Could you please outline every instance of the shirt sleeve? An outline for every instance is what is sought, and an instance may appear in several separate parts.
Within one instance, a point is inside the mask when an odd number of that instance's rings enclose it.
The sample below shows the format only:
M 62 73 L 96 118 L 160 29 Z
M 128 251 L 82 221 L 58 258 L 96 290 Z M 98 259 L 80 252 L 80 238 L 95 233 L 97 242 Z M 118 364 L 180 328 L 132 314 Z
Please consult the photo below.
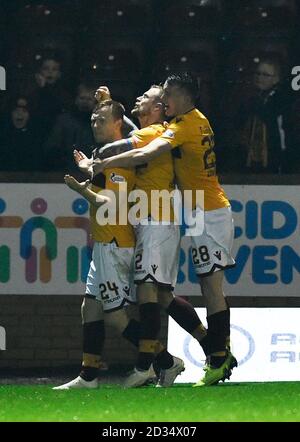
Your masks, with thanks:
M 134 132 L 131 138 L 131 141 L 134 148 L 141 148 L 145 146 L 160 135 L 160 134 L 155 128 L 151 127 L 148 127 L 141 129 Z
M 185 125 L 183 120 L 177 122 L 176 121 L 172 123 L 172 121 L 166 130 L 160 137 L 160 139 L 164 140 L 171 144 L 172 148 L 175 148 L 181 145 L 185 142 L 186 142 L 186 130 Z

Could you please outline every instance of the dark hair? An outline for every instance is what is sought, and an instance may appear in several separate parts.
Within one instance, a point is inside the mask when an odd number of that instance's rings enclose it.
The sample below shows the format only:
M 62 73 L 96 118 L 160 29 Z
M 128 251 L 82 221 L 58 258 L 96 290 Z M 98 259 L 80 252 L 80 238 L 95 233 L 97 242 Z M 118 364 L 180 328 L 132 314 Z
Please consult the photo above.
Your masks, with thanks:
M 25 106 L 21 106 L 27 108 L 30 113 L 31 109 L 31 103 L 29 97 L 25 94 L 19 94 L 17 95 L 12 96 L 9 102 L 9 110 L 12 111 L 16 109 L 16 108 L 20 106 L 18 104 L 19 100 L 24 100 L 26 101 L 26 105 Z
M 62 56 L 59 51 L 55 50 L 48 49 L 44 49 L 41 54 L 41 56 L 38 61 L 38 69 L 40 69 L 45 61 L 49 60 L 53 60 L 54 61 L 60 65 L 60 68 L 62 68 L 63 60 Z
M 101 109 L 105 107 L 111 107 L 112 114 L 113 118 L 115 121 L 124 119 L 123 118 L 125 113 L 125 109 L 123 105 L 121 103 L 114 100 L 105 100 L 105 101 L 98 103 L 92 112 L 96 113 Z
M 190 98 L 194 104 L 197 99 L 199 94 L 199 90 L 197 78 L 191 74 L 187 72 L 182 73 L 174 74 L 169 75 L 165 81 L 166 86 L 176 86 L 183 90 Z
M 98 89 L 99 85 L 99 79 L 97 78 L 98 79 L 88 76 L 87 77 L 81 78 L 81 79 L 77 85 L 77 89 L 76 90 L 78 95 L 79 90 L 84 88 L 85 89 L 91 91 L 95 91 Z

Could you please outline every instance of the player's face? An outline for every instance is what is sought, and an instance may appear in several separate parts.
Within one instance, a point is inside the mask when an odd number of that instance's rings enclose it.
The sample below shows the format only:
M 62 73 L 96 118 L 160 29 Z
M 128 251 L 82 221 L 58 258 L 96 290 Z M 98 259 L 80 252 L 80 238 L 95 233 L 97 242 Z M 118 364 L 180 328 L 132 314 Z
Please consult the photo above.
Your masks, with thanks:
M 12 111 L 12 118 L 13 124 L 15 128 L 20 129 L 25 128 L 29 120 L 29 113 L 27 108 L 27 104 L 26 100 L 22 99 L 19 99 L 17 103 L 17 107 Z
M 91 119 L 91 124 L 94 138 L 97 143 L 108 143 L 113 141 L 114 139 L 116 128 L 116 123 L 112 116 L 111 107 L 104 107 L 96 112 L 98 113 L 93 113 Z
M 163 95 L 162 100 L 165 105 L 165 110 L 166 116 L 171 117 L 172 117 L 181 113 L 181 110 L 184 105 L 185 100 L 185 96 L 181 90 L 178 86 L 170 86 L 165 83 L 164 87 L 163 88 Z
M 54 60 L 45 60 L 42 65 L 40 70 L 40 74 L 45 78 L 47 84 L 53 84 L 57 82 L 61 75 L 60 66 L 60 64 Z
M 257 88 L 262 91 L 266 91 L 270 89 L 276 85 L 279 81 L 279 75 L 278 75 L 276 67 L 271 64 L 264 63 L 260 63 L 258 66 L 254 76 L 254 83 Z
M 157 98 L 159 93 L 159 89 L 155 88 L 154 88 L 147 90 L 143 95 L 138 97 L 136 100 L 135 106 L 131 112 L 132 115 L 138 118 L 141 117 L 150 115 L 153 111 L 154 109 L 157 105 Z

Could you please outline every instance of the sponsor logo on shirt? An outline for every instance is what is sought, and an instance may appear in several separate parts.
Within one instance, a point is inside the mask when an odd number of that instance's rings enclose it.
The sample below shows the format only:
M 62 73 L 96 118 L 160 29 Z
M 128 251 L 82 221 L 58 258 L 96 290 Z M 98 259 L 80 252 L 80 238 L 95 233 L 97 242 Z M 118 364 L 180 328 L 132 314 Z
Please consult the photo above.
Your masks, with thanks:
M 118 175 L 112 172 L 110 176 L 110 181 L 114 183 L 123 182 L 125 182 L 126 181 L 124 177 L 120 175 Z
M 167 129 L 163 134 L 163 136 L 166 136 L 170 138 L 174 138 L 175 136 L 174 132 L 170 129 Z

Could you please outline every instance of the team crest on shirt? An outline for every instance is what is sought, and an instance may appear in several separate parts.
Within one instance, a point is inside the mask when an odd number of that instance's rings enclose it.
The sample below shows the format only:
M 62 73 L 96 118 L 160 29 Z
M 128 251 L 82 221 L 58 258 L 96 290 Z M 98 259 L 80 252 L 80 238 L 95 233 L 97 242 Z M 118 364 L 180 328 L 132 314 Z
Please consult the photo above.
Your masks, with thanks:
M 211 135 L 211 131 L 209 127 L 207 126 L 201 126 L 199 127 L 200 131 L 200 134 L 203 135 Z
M 110 181 L 114 183 L 126 182 L 124 181 L 126 181 L 124 177 L 120 175 L 118 175 L 113 172 L 110 175 Z
M 170 129 L 167 129 L 163 134 L 163 135 L 168 137 L 170 138 L 174 138 L 175 136 L 174 132 Z

